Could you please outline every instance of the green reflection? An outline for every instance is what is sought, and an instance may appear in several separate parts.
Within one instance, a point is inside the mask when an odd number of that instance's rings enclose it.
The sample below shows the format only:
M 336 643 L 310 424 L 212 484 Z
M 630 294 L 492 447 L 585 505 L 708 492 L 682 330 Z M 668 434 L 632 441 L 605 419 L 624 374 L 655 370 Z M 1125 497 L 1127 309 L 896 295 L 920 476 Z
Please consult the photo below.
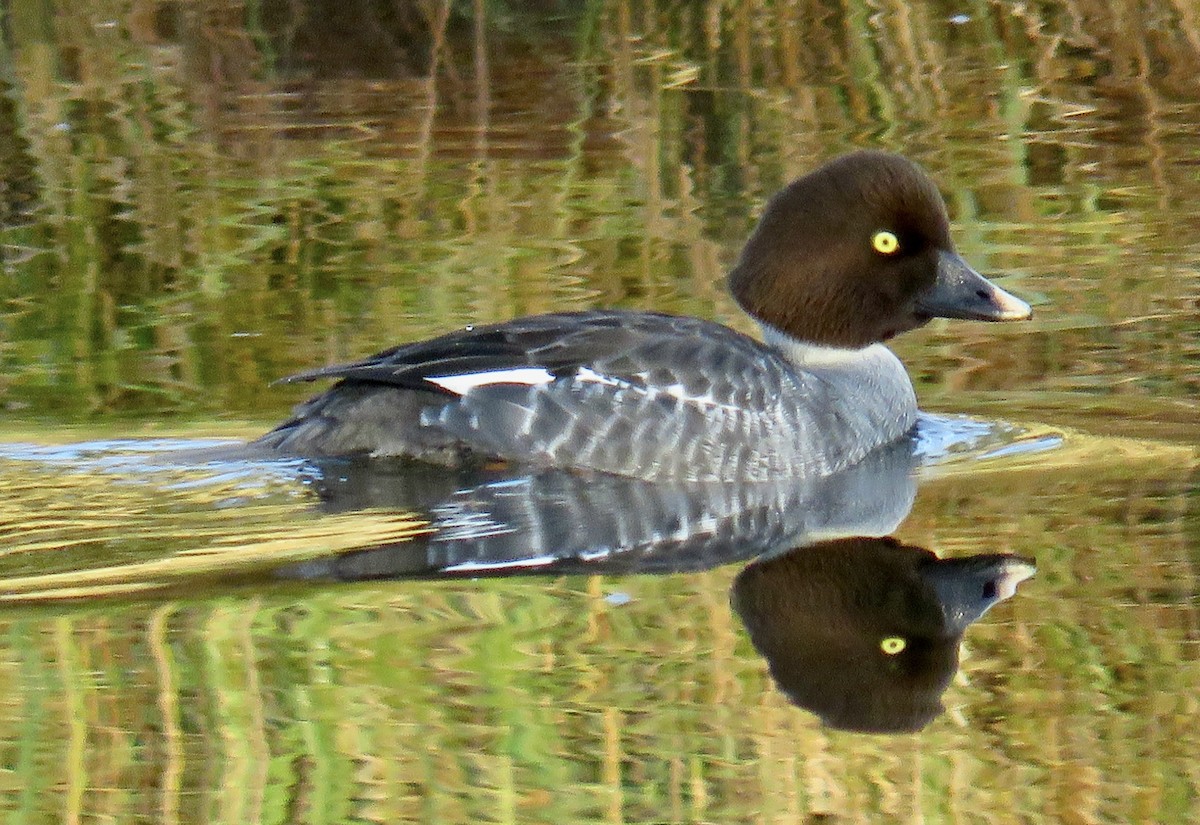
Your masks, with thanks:
M 555 15 L 490 4 L 362 9 L 335 25 L 317 3 L 216 7 L 205 16 L 165 2 L 120 11 L 90 3 L 55 18 L 43 4 L 15 4 L 7 44 L 11 68 L 0 113 L 5 165 L 4 403 L 27 420 L 228 414 L 275 420 L 300 391 L 265 388 L 271 380 L 307 366 L 353 357 L 459 324 L 583 306 L 637 306 L 742 321 L 723 293 L 723 273 L 767 193 L 824 158 L 853 145 L 877 145 L 914 155 L 945 185 L 965 253 L 1044 301 L 1034 332 L 935 328 L 901 345 L 935 406 L 1019 390 L 1176 399 L 1196 412 L 1195 246 L 1189 238 L 1200 70 L 1193 20 L 1172 4 L 1128 21 L 1100 2 L 1083 3 L 1095 28 L 1083 35 L 1063 10 L 972 6 L 966 11 L 908 4 L 662 7 L 624 2 L 564 7 Z M 1054 418 L 1072 420 L 1069 398 Z

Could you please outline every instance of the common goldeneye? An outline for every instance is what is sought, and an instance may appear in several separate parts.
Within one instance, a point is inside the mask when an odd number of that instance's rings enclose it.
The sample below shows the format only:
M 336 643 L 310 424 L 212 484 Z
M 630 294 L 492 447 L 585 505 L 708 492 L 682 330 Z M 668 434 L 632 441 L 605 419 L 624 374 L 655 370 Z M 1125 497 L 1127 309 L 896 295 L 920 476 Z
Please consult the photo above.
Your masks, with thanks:
M 882 342 L 937 317 L 998 321 L 1027 319 L 1031 307 L 977 274 L 953 249 L 944 201 L 925 171 L 900 155 L 860 150 L 835 159 L 785 187 L 771 199 L 728 279 L 732 295 L 763 328 L 762 343 L 713 321 L 626 309 L 554 313 L 473 327 L 390 349 L 358 362 L 316 369 L 283 379 L 290 382 L 336 377 L 339 383 L 297 407 L 292 418 L 254 442 L 259 447 L 300 456 L 350 455 L 407 456 L 448 465 L 493 458 L 544 466 L 587 469 L 646 479 L 757 481 L 837 472 L 912 430 L 918 413 L 913 387 L 900 361 Z

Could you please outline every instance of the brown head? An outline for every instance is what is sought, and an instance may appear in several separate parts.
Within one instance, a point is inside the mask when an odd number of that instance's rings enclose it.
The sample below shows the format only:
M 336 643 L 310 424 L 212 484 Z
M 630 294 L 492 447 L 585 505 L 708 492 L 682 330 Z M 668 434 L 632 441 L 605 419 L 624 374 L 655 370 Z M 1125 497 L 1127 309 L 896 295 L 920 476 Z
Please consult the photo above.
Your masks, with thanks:
M 918 165 L 898 155 L 877 151 L 858 151 L 836 158 L 784 188 L 771 199 L 729 278 L 730 290 L 741 306 L 762 323 L 798 340 L 831 347 L 860 348 L 920 326 L 934 316 L 984 320 L 1016 320 L 1030 317 L 1030 308 L 1023 302 L 992 284 L 969 267 L 954 249 L 943 199 L 931 179 Z

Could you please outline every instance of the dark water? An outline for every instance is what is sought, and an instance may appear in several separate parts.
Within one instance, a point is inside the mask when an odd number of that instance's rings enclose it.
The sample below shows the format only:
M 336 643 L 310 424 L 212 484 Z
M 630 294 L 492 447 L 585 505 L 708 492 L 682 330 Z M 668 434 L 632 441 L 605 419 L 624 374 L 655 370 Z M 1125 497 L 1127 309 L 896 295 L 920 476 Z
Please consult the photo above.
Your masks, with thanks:
M 13 3 L 4 6 L 0 120 L 0 810 L 9 822 L 675 822 L 794 821 L 1177 822 L 1200 820 L 1197 569 L 1200 558 L 1200 14 L 1189 3 L 904 4 L 432 3 Z M 583 306 L 621 306 L 700 314 L 752 331 L 723 290 L 723 275 L 766 197 L 784 182 L 854 145 L 898 149 L 924 163 L 944 189 L 962 254 L 1036 307 L 1026 325 L 935 324 L 896 343 L 929 417 L 912 454 L 822 489 L 661 491 L 551 478 L 428 478 L 281 462 L 178 463 L 172 451 L 261 433 L 305 393 L 271 380 L 458 325 Z M 1037 574 L 965 631 L 956 675 L 931 676 L 941 706 L 919 733 L 889 737 L 845 731 L 790 703 L 753 605 L 799 597 L 820 605 L 816 584 L 857 566 L 815 560 L 904 554 L 836 541 L 864 533 L 951 558 L 1003 553 L 1036 560 Z M 869 624 L 872 656 L 898 635 Z M 850 690 L 868 694 L 867 664 L 854 665 Z M 887 662 L 918 649 L 913 630 Z M 886 575 L 845 573 L 854 588 Z M 775 593 L 752 583 L 797 581 Z

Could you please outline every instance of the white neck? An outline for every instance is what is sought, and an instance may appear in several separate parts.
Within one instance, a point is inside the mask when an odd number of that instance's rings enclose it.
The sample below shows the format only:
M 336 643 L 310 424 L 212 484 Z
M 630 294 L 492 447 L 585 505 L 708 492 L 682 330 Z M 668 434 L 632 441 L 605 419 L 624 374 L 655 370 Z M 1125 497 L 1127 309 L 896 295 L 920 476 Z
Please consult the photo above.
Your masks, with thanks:
M 861 348 L 839 348 L 810 343 L 791 337 L 775 328 L 764 324 L 762 328 L 764 341 L 781 352 L 791 363 L 807 368 L 824 368 L 847 369 L 861 368 L 879 360 L 881 350 L 891 354 L 882 344 L 874 344 Z

